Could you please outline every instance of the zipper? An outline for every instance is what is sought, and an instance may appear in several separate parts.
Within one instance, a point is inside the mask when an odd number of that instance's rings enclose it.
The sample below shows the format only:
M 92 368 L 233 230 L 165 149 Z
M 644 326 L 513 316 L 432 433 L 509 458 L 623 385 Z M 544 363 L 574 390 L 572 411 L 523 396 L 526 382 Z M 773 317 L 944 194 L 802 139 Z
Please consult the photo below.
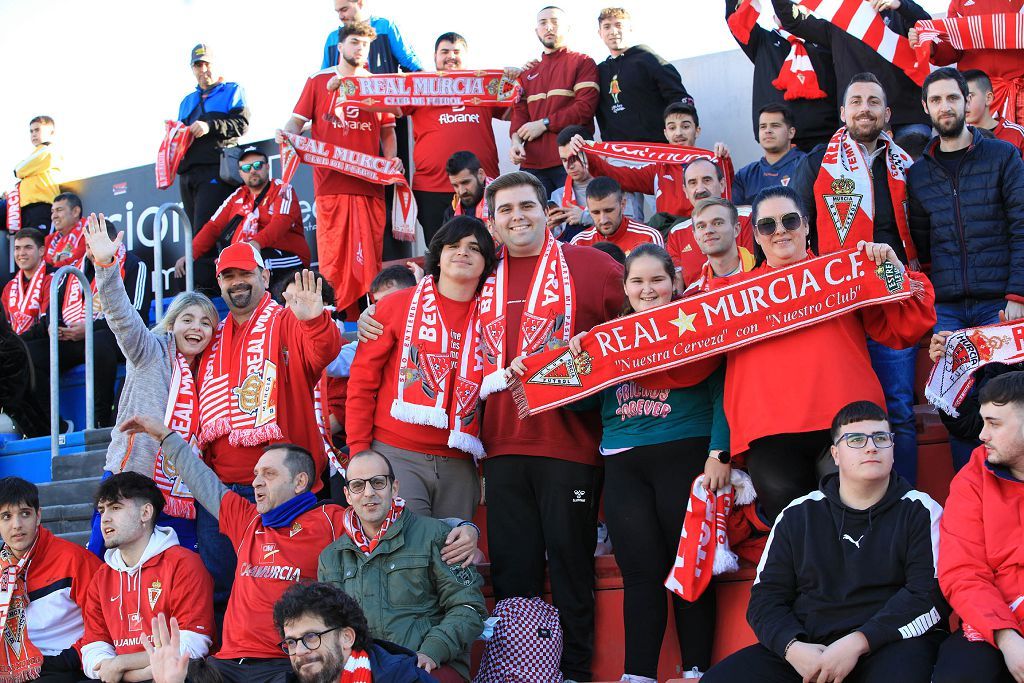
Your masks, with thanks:
M 967 254 L 966 239 L 965 232 L 960 209 L 960 205 L 958 189 L 958 183 L 959 171 L 962 165 L 963 158 L 959 161 L 956 175 L 951 179 L 952 193 L 954 204 L 956 224 L 963 256 L 961 263 L 961 272 L 964 297 L 968 296 L 967 271 L 966 258 Z

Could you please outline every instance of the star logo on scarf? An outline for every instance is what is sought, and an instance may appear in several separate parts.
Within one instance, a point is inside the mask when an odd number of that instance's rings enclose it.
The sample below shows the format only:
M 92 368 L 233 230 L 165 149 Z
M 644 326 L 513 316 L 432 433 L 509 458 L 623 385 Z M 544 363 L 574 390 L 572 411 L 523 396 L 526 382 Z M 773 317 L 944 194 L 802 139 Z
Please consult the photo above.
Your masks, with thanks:
M 681 336 L 687 331 L 697 332 L 696 331 L 693 321 L 697 314 L 687 314 L 681 309 L 677 309 L 678 317 L 669 322 L 677 327 L 679 336 Z

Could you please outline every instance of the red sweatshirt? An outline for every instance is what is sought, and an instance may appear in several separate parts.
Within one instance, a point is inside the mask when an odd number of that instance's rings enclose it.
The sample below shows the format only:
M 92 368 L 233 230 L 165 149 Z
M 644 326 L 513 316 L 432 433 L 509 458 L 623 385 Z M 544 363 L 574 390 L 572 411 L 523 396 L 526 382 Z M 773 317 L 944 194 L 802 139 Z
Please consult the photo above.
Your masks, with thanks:
M 593 121 L 600 97 L 597 65 L 589 56 L 563 48 L 551 53 L 543 54 L 539 63 L 521 74 L 519 80 L 523 88 L 523 95 L 513 108 L 510 132 L 515 133 L 523 124 L 548 118 L 550 123 L 546 132 L 538 139 L 525 143 L 526 159 L 520 168 L 527 169 L 541 169 L 561 166 L 561 160 L 557 150 L 557 134 L 564 128 L 574 125 L 584 126 L 588 132 L 594 132 Z
M 371 441 L 375 439 L 391 446 L 421 453 L 460 458 L 470 458 L 470 453 L 447 446 L 449 430 L 426 425 L 411 424 L 393 418 L 390 411 L 397 392 L 396 378 L 402 352 L 402 341 L 409 309 L 415 288 L 408 288 L 387 296 L 378 303 L 374 316 L 384 327 L 384 333 L 376 340 L 360 343 L 350 371 L 345 426 L 350 453 L 354 454 L 370 448 Z M 437 293 L 441 314 L 449 333 L 465 330 L 471 302 L 456 302 Z M 452 357 L 457 363 L 459 351 L 453 340 Z
M 996 467 L 986 463 L 986 449 L 980 445 L 973 453 L 969 462 L 953 479 L 941 523 L 939 543 L 938 578 L 943 594 L 963 621 L 979 632 L 990 645 L 994 645 L 994 630 L 1013 629 L 1024 636 L 1024 626 L 1008 606 L 1024 594 L 1024 544 L 1020 543 L 1022 527 L 1021 511 L 1024 507 L 1024 483 L 1015 479 L 1005 467 Z
M 594 465 L 600 464 L 598 444 L 601 433 L 601 421 L 598 412 L 579 412 L 563 409 L 551 410 L 520 420 L 511 392 L 506 390 L 490 395 L 485 403 L 482 436 L 488 457 L 510 454 L 543 456 Z M 564 245 L 563 250 L 573 283 L 575 312 L 572 331 L 573 335 L 621 315 L 623 305 L 623 268 L 608 255 L 593 248 Z M 514 356 L 519 346 L 522 315 L 538 257 L 510 258 L 506 299 L 506 346 L 508 355 Z
M 700 277 L 703 266 L 707 259 L 697 244 L 693 229 L 692 219 L 688 219 L 672 228 L 667 237 L 665 246 L 682 277 L 684 286 L 688 286 Z M 737 243 L 749 252 L 753 253 L 753 232 L 751 222 L 751 206 L 738 206 L 741 228 Z
M 661 233 L 655 229 L 631 219 L 624 215 L 618 229 L 611 236 L 605 237 L 593 227 L 582 232 L 573 237 L 569 244 L 580 246 L 593 246 L 601 242 L 608 242 L 617 246 L 627 255 L 636 247 L 642 244 L 651 243 L 660 246 L 665 246 Z
M 618 182 L 624 191 L 655 195 L 657 212 L 662 212 L 681 217 L 689 217 L 693 208 L 684 191 L 683 177 L 684 167 L 678 164 L 654 163 L 639 167 L 612 165 L 599 156 L 586 151 L 590 172 L 594 177 L 605 176 L 612 178 Z
M 996 138 L 1008 142 L 1016 147 L 1024 157 L 1024 126 L 1002 119 L 998 120 L 997 124 L 991 131 Z
M 957 68 L 961 71 L 976 69 L 982 70 L 994 81 L 998 79 L 1024 79 L 1024 50 L 974 50 L 962 51 L 954 49 L 949 42 L 933 44 L 931 62 L 936 65 L 941 66 L 957 63 Z M 947 14 L 947 18 L 954 18 L 994 14 L 1017 13 L 1024 7 L 1024 0 L 951 0 Z
M 304 447 L 312 453 L 316 462 L 318 475 L 314 483 L 314 493 L 323 487 L 319 475 L 326 466 L 326 458 L 313 404 L 313 390 L 327 365 L 338 355 L 342 342 L 339 330 L 326 310 L 314 320 L 299 322 L 291 311 L 282 312 L 276 329 L 281 336 L 279 357 L 273 361 L 277 364 L 278 398 L 279 408 L 277 418 L 284 440 Z M 253 479 L 253 470 L 263 451 L 264 444 L 250 447 L 230 445 L 226 434 L 204 448 L 204 459 L 225 484 L 237 483 L 250 485 Z M 236 346 L 231 353 L 243 354 L 244 335 L 238 334 L 234 336 Z M 229 316 L 228 324 L 236 325 L 233 317 Z
M 301 211 L 297 195 L 292 187 L 278 179 L 271 179 L 269 188 L 258 206 L 257 231 L 255 238 L 262 248 L 273 248 L 294 254 L 308 267 L 310 262 L 310 251 L 304 235 Z M 256 197 L 244 184 L 235 190 L 223 203 L 193 239 L 193 258 L 199 258 L 214 249 L 217 241 L 233 217 L 240 216 L 244 219 L 251 210 Z M 241 229 L 240 223 L 236 229 Z

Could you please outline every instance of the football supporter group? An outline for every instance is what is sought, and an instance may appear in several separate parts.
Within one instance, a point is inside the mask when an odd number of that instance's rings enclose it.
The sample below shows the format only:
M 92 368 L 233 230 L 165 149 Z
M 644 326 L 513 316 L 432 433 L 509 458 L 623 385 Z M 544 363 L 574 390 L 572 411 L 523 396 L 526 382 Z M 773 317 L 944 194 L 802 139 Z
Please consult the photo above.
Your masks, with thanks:
M 750 86 L 752 126 L 727 135 L 756 137 L 763 157 L 736 160 L 728 142 L 701 137 L 701 109 L 674 66 L 646 46 L 627 8 L 605 7 L 584 20 L 552 5 L 536 10 L 539 53 L 525 65 L 478 69 L 464 35 L 443 32 L 427 65 L 374 0 L 333 0 L 340 24 L 327 37 L 320 71 L 273 87 L 296 104 L 277 132 L 282 176 L 274 179 L 265 149 L 240 143 L 251 117 L 243 87 L 221 75 L 216 51 L 196 44 L 189 62 L 197 83 L 168 123 L 155 168 L 158 187 L 176 185 L 193 229 L 191 255 L 173 266 L 196 283 L 150 325 L 148 271 L 113 223 L 62 188 L 58 128 L 48 115 L 30 120 L 32 154 L 18 165 L 2 214 L 16 270 L 2 290 L 0 403 L 25 437 L 50 435 L 50 348 L 58 347 L 60 372 L 86 359 L 86 318 L 92 313 L 96 424 L 112 428 L 87 549 L 44 528 L 38 487 L 21 477 L 0 478 L 0 683 L 104 681 L 276 683 L 544 682 L 594 680 L 596 555 L 612 554 L 622 576 L 622 681 L 656 683 L 669 619 L 678 639 L 678 676 L 710 682 L 1024 682 L 1024 340 L 1024 0 L 952 0 L 945 18 L 935 20 L 913 0 L 731 0 L 683 4 L 679 12 L 718 12 L 753 67 L 752 83 L 722 83 L 717 97 Z M 714 647 L 718 613 L 713 577 L 756 566 L 746 617 L 757 642 L 730 654 Z M 954 476 L 941 506 L 918 484 L 917 421 L 922 410 L 937 413 L 948 431 Z M 314 168 L 315 259 L 307 242 L 293 175 L 302 163 Z M 573 34 L 596 29 L 608 54 L 591 56 L 572 50 Z M 423 236 L 424 257 L 383 263 L 385 251 Z M 510 173 L 500 173 L 494 121 L 508 121 Z M 85 274 L 57 282 L 57 321 L 50 319 L 51 277 L 68 264 Z M 934 366 L 923 387 L 917 378 L 925 347 Z

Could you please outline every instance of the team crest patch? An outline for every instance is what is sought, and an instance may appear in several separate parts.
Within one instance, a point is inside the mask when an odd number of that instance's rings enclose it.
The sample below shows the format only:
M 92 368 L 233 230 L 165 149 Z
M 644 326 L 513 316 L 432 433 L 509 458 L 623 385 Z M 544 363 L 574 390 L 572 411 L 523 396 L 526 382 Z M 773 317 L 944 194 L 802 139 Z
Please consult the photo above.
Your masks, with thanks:
M 534 315 L 528 312 L 524 312 L 522 316 L 521 327 L 525 349 L 529 352 L 543 346 L 554 329 L 554 321 L 550 317 L 544 318 Z
M 976 345 L 970 339 L 962 339 L 946 357 L 947 371 L 942 374 L 942 384 L 941 389 L 944 393 L 959 381 L 962 376 L 978 366 L 981 355 Z
M 854 194 L 856 187 L 855 183 L 852 179 L 843 176 L 832 181 L 831 188 L 833 194 L 823 195 L 823 199 L 828 209 L 830 217 L 836 228 L 840 244 L 844 244 L 862 202 L 863 195 Z
M 160 581 L 156 579 L 147 590 L 147 596 L 151 609 L 154 610 L 157 602 L 162 592 L 162 585 Z
M 581 376 L 589 375 L 592 370 L 592 358 L 589 353 L 584 352 L 575 357 L 570 349 L 565 351 L 539 370 L 527 380 L 527 383 L 534 384 L 560 386 L 582 387 Z
M 296 521 L 292 526 L 289 532 L 289 538 L 293 537 L 302 531 L 303 528 L 300 523 Z
M 457 582 L 461 585 L 466 586 L 472 585 L 474 578 L 470 569 L 457 564 L 449 565 L 448 568 Z
M 898 267 L 890 262 L 887 261 L 876 267 L 875 271 L 880 280 L 882 280 L 888 292 L 892 294 L 903 290 L 905 276 Z

